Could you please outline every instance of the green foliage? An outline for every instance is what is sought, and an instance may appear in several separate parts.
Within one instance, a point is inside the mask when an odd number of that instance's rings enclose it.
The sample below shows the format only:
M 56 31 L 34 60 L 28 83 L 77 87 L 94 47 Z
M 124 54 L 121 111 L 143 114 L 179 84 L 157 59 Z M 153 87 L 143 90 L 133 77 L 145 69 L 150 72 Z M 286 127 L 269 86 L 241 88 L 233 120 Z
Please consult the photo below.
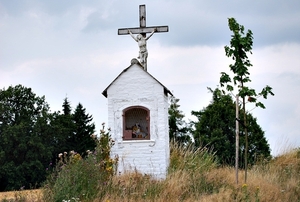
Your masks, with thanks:
M 92 117 L 93 116 L 86 113 L 86 109 L 83 107 L 81 103 L 79 103 L 76 108 L 72 118 L 73 121 L 75 126 L 75 131 L 74 129 L 73 134 L 67 143 L 75 150 L 79 153 L 83 155 L 85 154 L 85 151 L 89 150 L 93 150 L 96 146 L 95 141 L 93 141 L 90 137 L 95 131 L 95 127 L 94 123 L 91 123 L 93 119 Z
M 189 143 L 191 140 L 189 136 L 188 131 L 187 123 L 183 120 L 184 116 L 184 114 L 179 109 L 180 105 L 178 104 L 179 100 L 173 96 L 170 98 L 170 102 L 171 102 L 168 110 L 169 118 L 169 137 L 170 141 L 173 141 L 174 140 L 181 143 Z
M 66 115 L 71 115 L 72 110 L 71 107 L 70 103 L 68 99 L 69 98 L 65 98 L 62 106 L 63 108 L 63 114 Z
M 51 117 L 49 113 L 49 107 L 44 97 L 39 97 L 34 94 L 30 88 L 27 88 L 20 85 L 13 87 L 11 86 L 7 89 L 0 90 L 0 166 L 0 190 L 19 190 L 21 187 L 28 188 L 37 186 L 45 180 L 46 168 L 52 158 L 51 147 L 45 143 L 50 142 L 51 130 L 49 123 Z
M 252 48 L 253 44 L 253 34 L 251 30 L 247 30 L 245 34 L 245 29 L 243 25 L 239 25 L 234 18 L 229 18 L 228 21 L 229 28 L 233 33 L 230 43 L 230 46 L 225 46 L 225 52 L 227 57 L 231 57 L 234 61 L 234 64 L 229 65 L 231 71 L 234 73 L 233 81 L 227 73 L 221 71 L 220 83 L 221 87 L 226 87 L 226 90 L 230 91 L 230 92 L 234 90 L 234 87 L 230 84 L 232 81 L 235 86 L 237 85 L 238 91 L 238 95 L 243 98 L 248 97 L 246 96 L 253 98 L 257 96 L 262 96 L 266 99 L 268 94 L 274 95 L 270 86 L 266 86 L 258 95 L 254 89 L 245 86 L 246 83 L 251 82 L 249 75 L 250 75 L 248 68 L 252 66 L 251 62 L 248 58 L 247 53 L 251 53 Z M 264 108 L 263 104 L 259 102 L 256 106 Z M 256 103 L 256 98 L 251 101 Z
M 58 153 L 66 151 L 76 150 L 79 153 L 84 156 L 86 155 L 85 150 L 94 150 L 96 146 L 95 142 L 89 137 L 94 133 L 95 127 L 94 123 L 91 123 L 93 119 L 91 115 L 87 114 L 85 109 L 82 104 L 78 104 L 74 112 L 72 114 L 72 109 L 69 102 L 67 98 L 65 98 L 62 106 L 63 108 L 63 113 L 57 112 L 53 113 L 53 118 L 51 122 L 52 127 L 54 132 L 53 139 L 54 155 L 54 159 L 56 159 Z
M 69 153 L 59 154 L 59 162 L 56 169 L 49 177 L 44 187 L 44 201 L 57 201 L 70 200 L 73 198 L 82 201 L 89 201 L 98 197 L 102 197 L 110 187 L 112 175 L 114 175 L 118 159 L 117 158 L 113 159 L 110 156 L 110 150 L 114 143 L 110 137 L 109 132 L 104 132 L 104 124 L 99 139 L 94 136 L 90 137 L 97 145 L 95 152 L 87 151 L 86 150 L 87 156 L 83 159 L 80 154 L 73 151 Z
M 76 150 L 76 147 L 73 146 L 75 145 L 69 144 L 70 140 L 74 133 L 75 129 L 75 124 L 73 120 L 73 116 L 72 111 L 70 104 L 70 103 L 67 98 L 65 98 L 62 106 L 63 110 L 63 115 L 59 112 L 57 112 L 53 113 L 53 118 L 51 122 L 52 128 L 54 132 L 53 138 L 53 142 L 52 142 L 54 150 L 53 153 L 54 154 L 53 158 L 53 162 L 55 162 L 58 153 L 60 153 L 66 151 Z
M 209 89 L 213 95 L 211 103 L 205 108 L 199 111 L 192 111 L 192 115 L 197 117 L 198 121 L 193 122 L 195 128 L 193 134 L 195 141 L 195 145 L 198 147 L 205 146 L 213 150 L 221 163 L 224 164 L 234 166 L 235 146 L 235 104 L 230 95 L 224 93 L 218 88 L 214 90 Z M 249 142 L 249 163 L 253 165 L 258 158 L 266 158 L 270 157 L 270 149 L 261 127 L 257 124 L 257 120 L 251 114 L 247 114 L 248 124 L 248 130 L 250 139 Z M 241 154 L 244 154 L 245 148 L 244 146 L 245 140 L 244 136 L 240 132 L 240 150 Z M 240 168 L 243 165 L 240 161 Z M 243 117 L 240 121 L 243 122 Z
M 63 106 L 63 115 L 58 112 L 50 113 L 50 109 L 44 97 L 38 97 L 32 92 L 31 88 L 27 88 L 21 85 L 11 86 L 7 89 L 0 90 L 0 184 L 0 191 L 7 190 L 18 190 L 21 188 L 29 189 L 27 188 L 39 187 L 46 178 L 46 170 L 50 169 L 49 165 L 54 166 L 58 153 L 66 151 L 75 150 L 86 156 L 85 150 L 94 150 L 96 146 L 96 142 L 89 137 L 94 133 L 95 125 L 91 122 L 93 117 L 85 112 L 85 108 L 79 103 L 74 113 L 67 98 L 64 99 Z

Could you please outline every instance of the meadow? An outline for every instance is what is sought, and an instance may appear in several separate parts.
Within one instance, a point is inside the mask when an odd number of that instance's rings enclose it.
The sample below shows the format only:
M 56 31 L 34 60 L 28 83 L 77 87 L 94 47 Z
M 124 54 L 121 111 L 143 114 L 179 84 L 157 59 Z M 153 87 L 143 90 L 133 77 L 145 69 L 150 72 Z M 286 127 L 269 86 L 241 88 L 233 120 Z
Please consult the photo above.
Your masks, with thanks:
M 8 193 L 0 195 L 0 202 L 6 202 L 21 201 L 25 202 L 38 201 L 71 201 L 115 202 L 124 201 L 130 202 L 137 201 L 153 201 L 157 202 L 174 201 L 184 201 L 188 202 L 197 201 L 209 202 L 220 201 L 253 201 L 257 202 L 270 201 L 300 201 L 300 149 L 292 149 L 268 161 L 262 160 L 248 170 L 248 178 L 247 183 L 243 183 L 244 179 L 244 170 L 239 170 L 239 179 L 240 183 L 236 185 L 235 172 L 234 168 L 219 165 L 213 153 L 205 148 L 195 150 L 191 147 L 184 147 L 172 142 L 171 149 L 170 164 L 166 180 L 156 180 L 150 176 L 136 172 L 129 172 L 121 175 L 115 174 L 115 167 L 117 163 L 117 159 L 112 159 L 107 156 L 108 151 L 96 154 L 84 159 L 78 157 L 74 158 L 69 158 L 66 163 L 61 165 L 62 167 L 50 177 L 44 187 L 38 190 L 14 192 L 8 197 Z M 106 139 L 104 144 L 108 144 L 109 139 Z

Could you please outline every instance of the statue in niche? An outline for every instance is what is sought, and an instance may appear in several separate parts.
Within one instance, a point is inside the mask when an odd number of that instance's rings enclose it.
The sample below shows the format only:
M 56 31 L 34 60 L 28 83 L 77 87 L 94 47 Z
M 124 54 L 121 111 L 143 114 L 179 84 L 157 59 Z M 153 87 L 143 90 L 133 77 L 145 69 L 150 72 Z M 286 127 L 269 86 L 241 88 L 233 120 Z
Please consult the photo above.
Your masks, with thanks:
M 139 124 L 140 123 L 136 123 L 132 128 L 133 139 L 134 138 L 146 138 L 147 136 L 147 134 L 141 130 L 141 128 Z

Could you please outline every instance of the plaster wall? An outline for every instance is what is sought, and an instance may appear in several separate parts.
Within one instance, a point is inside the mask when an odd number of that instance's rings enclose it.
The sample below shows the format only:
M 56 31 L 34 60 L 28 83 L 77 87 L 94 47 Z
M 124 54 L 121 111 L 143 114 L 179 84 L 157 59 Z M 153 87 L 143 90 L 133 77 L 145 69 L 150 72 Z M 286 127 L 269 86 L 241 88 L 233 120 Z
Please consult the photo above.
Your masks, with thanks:
M 118 155 L 119 159 L 118 172 L 122 173 L 129 171 L 137 170 L 142 173 L 149 174 L 157 178 L 165 178 L 167 173 L 167 168 L 169 164 L 169 144 L 168 109 L 168 100 L 167 96 L 164 92 L 164 87 L 152 77 L 137 64 L 134 64 L 124 72 L 111 84 L 107 90 L 108 106 L 108 125 L 111 129 L 111 133 L 112 137 L 115 141 L 115 145 L 112 149 L 112 156 Z M 150 111 L 150 140 L 123 140 L 123 110 L 132 106 L 142 106 L 148 108 Z

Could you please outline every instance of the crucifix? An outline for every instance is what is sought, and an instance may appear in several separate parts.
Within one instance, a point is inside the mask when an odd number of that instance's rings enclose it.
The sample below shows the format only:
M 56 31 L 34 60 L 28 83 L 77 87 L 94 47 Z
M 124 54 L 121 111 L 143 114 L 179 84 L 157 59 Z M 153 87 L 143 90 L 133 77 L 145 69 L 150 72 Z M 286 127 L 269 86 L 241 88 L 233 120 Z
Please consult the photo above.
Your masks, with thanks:
M 140 27 L 132 28 L 122 28 L 118 29 L 118 35 L 125 35 L 130 34 L 133 39 L 138 43 L 139 47 L 139 54 L 138 58 L 140 59 L 140 62 L 144 69 L 145 70 L 147 71 L 147 61 L 148 53 L 146 45 L 146 41 L 156 32 L 168 32 L 168 26 L 156 26 L 146 27 L 146 12 L 145 5 L 141 5 L 140 4 L 139 9 Z M 147 37 L 146 33 L 150 33 L 149 37 L 148 35 Z M 137 36 L 136 37 L 132 34 L 137 34 Z

